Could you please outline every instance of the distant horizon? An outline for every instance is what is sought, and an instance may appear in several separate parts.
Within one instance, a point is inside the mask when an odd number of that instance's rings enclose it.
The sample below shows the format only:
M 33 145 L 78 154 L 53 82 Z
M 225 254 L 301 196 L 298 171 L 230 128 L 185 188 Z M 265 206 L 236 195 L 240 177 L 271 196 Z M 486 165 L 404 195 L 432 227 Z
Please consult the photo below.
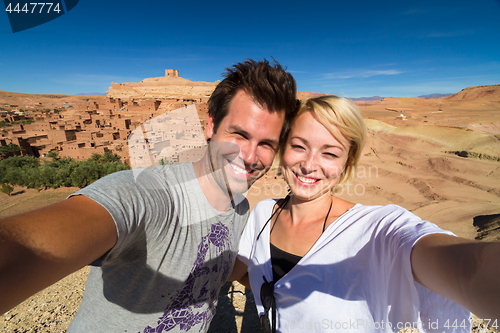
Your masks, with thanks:
M 355 101 L 366 101 L 387 98 L 440 98 L 450 96 L 459 92 L 467 88 L 473 87 L 488 86 L 493 86 L 500 85 L 500 83 L 494 83 L 492 84 L 481 84 L 464 87 L 454 92 L 442 93 L 431 93 L 415 96 L 381 96 L 377 95 L 353 97 L 354 96 L 340 96 L 351 99 Z M 84 96 L 107 96 L 107 92 L 111 85 L 111 81 L 108 87 L 105 92 L 86 92 L 72 93 L 50 92 L 43 93 L 33 92 L 25 92 L 5 90 L 0 88 L 0 90 L 7 92 L 23 94 L 36 95 L 61 95 Z M 297 92 L 310 93 L 314 93 L 329 94 L 324 92 L 316 91 L 302 91 L 298 89 Z M 189 81 L 196 82 L 215 82 L 218 80 L 211 81 L 193 80 Z M 127 81 L 130 82 L 139 82 L 147 78 L 143 78 L 137 81 Z M 128 83 L 126 82 L 115 82 L 118 83 Z
M 468 88 L 476 87 L 495 86 L 500 86 L 500 84 L 493 84 L 489 85 L 480 85 L 464 87 L 458 91 L 450 93 L 435 93 L 416 96 L 380 96 L 376 95 L 372 96 L 352 97 L 348 96 L 341 96 L 349 99 L 353 101 L 372 101 L 379 100 L 387 98 L 414 98 L 433 99 L 437 99 L 447 97 L 458 93 Z M 10 91 L 2 90 L 0 90 L 5 92 L 22 94 L 35 95 L 58 95 L 81 96 L 101 96 L 99 97 L 107 96 L 107 92 L 105 93 L 94 92 L 88 93 L 67 94 L 61 93 L 31 93 Z M 322 94 L 321 92 L 311 91 L 299 91 L 297 92 L 304 93 L 318 93 Z M 120 83 L 127 83 L 125 82 L 117 82 Z M 198 81 L 191 81 L 194 82 L 200 82 Z M 202 81 L 205 82 L 210 82 L 208 81 Z
M 495 86 L 500 84 L 494 84 L 492 85 L 485 85 L 471 86 L 463 88 L 458 91 L 449 93 L 435 93 L 416 96 L 410 96 L 406 97 L 400 96 L 380 96 L 376 95 L 370 96 L 353 97 L 347 96 L 341 96 L 350 99 L 354 101 L 365 101 L 378 100 L 386 98 L 413 98 L 436 99 L 446 97 L 453 95 L 463 90 L 471 87 L 490 86 Z M 59 95 L 82 96 L 107 96 L 107 92 L 103 93 L 97 92 L 84 92 L 73 94 L 67 94 L 54 92 L 50 93 L 32 93 L 11 91 L 2 90 L 5 92 L 22 94 L 37 95 Z M 321 92 L 311 91 L 297 91 L 303 93 L 318 93 L 322 94 Z M 119 83 L 125 83 L 124 81 Z
M 396 96 L 377 96 L 379 95 L 369 96 L 356 97 L 342 96 L 349 99 L 355 101 L 365 101 L 381 99 L 386 98 L 440 98 L 450 96 L 459 92 L 459 91 L 456 92 L 443 94 L 439 93 L 430 94 L 415 96 L 406 97 Z M 81 96 L 107 96 L 107 92 L 103 93 L 97 92 L 84 92 L 73 94 L 67 94 L 54 92 L 50 93 L 30 93 L 14 91 L 0 90 L 6 92 L 19 94 L 38 95 L 58 95 Z M 313 91 L 297 91 L 303 93 L 322 93 Z M 460 90 L 465 89 L 470 87 L 467 87 Z
M 363 101 L 376 100 L 386 98 L 440 98 L 450 96 L 459 92 L 453 92 L 455 93 L 439 94 L 441 93 L 423 95 L 417 96 L 406 97 L 394 96 L 368 96 L 356 97 L 342 96 L 355 101 Z M 59 93 L 32 93 L 20 92 L 8 91 L 2 90 L 5 92 L 22 94 L 35 95 L 58 95 L 81 96 L 107 96 L 107 93 L 101 93 L 97 92 L 87 93 L 67 94 Z M 297 91 L 303 93 L 319 93 L 317 92 L 313 92 L 309 91 L 307 92 Z M 470 87 L 465 87 L 468 88 Z

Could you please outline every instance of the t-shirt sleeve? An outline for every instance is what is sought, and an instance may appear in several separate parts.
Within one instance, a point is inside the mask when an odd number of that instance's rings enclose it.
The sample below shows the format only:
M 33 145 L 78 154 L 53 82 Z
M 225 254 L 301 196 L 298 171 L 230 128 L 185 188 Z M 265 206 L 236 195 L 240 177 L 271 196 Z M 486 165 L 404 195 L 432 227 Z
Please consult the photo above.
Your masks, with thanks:
M 138 175 L 132 170 L 126 170 L 113 173 L 100 179 L 88 186 L 74 193 L 73 195 L 83 195 L 93 200 L 105 208 L 112 217 L 116 226 L 118 236 L 116 244 L 110 252 L 116 251 L 135 241 L 134 237 L 144 237 L 144 233 L 146 221 L 148 221 L 148 226 L 153 225 L 161 226 L 161 223 L 149 223 L 150 221 L 154 221 L 160 217 L 168 215 L 168 191 L 165 186 L 160 186 L 159 183 L 165 183 L 165 180 L 157 174 L 152 172 L 143 172 Z M 104 258 L 102 258 L 94 265 L 99 265 Z

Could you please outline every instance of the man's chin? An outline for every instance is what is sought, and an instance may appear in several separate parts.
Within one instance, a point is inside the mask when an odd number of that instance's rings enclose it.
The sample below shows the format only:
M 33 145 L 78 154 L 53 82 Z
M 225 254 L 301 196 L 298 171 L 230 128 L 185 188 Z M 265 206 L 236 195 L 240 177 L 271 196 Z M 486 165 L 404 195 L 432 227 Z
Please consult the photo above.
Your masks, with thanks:
M 239 194 L 243 194 L 247 192 L 249 190 L 250 186 L 246 181 L 238 182 L 230 181 L 228 185 L 228 188 L 233 195 Z

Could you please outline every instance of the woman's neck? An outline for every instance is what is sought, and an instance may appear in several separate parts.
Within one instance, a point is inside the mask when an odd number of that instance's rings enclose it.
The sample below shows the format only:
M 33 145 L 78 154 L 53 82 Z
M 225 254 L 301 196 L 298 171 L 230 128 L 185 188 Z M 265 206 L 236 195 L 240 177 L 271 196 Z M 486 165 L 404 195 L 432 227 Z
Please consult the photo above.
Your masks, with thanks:
M 329 194 L 331 193 L 326 193 L 321 196 L 310 200 L 302 200 L 298 199 L 292 195 L 289 202 L 288 207 L 293 224 L 315 222 L 319 219 L 324 220 L 326 214 L 333 201 L 337 199 Z

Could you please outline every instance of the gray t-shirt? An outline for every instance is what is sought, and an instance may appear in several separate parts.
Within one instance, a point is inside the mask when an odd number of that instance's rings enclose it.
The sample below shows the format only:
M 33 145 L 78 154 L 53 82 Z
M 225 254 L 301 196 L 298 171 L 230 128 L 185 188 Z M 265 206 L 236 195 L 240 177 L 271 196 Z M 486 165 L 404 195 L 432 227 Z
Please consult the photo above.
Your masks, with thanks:
M 118 237 L 116 245 L 91 268 L 82 303 L 67 332 L 206 332 L 214 314 L 219 290 L 231 272 L 236 256 L 240 237 L 249 214 L 249 205 L 245 198 L 235 209 L 223 212 L 214 209 L 207 200 L 198 182 L 191 163 L 168 166 L 159 166 L 141 171 L 135 170 L 117 172 L 101 179 L 74 194 L 84 195 L 99 203 L 111 214 L 117 227 Z

